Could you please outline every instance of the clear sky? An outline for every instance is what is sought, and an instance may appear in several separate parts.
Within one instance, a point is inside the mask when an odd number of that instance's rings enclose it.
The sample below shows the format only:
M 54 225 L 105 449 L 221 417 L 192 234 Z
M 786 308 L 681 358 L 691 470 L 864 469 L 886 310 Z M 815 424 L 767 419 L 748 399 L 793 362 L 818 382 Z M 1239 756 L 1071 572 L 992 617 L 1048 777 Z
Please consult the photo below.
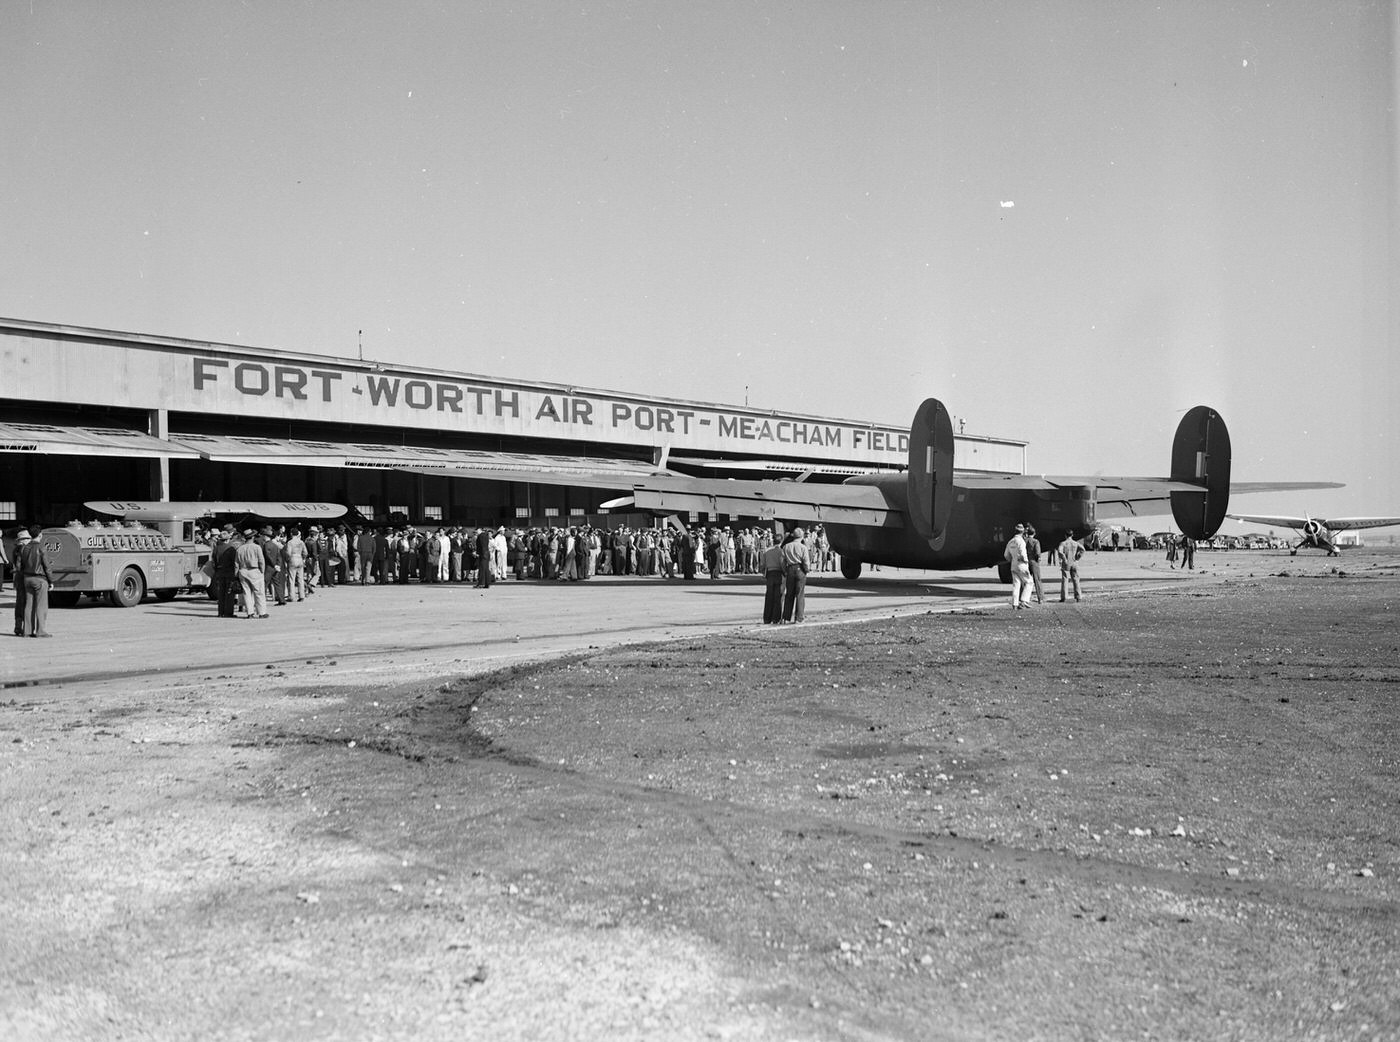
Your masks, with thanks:
M 1198 402 L 1218 407 L 1231 429 L 1236 480 L 1340 480 L 1346 490 L 1235 498 L 1232 510 L 1400 515 L 1396 7 L 1380 1 L 975 2 L 443 2 L 340 0 L 0 0 L 0 316 L 354 357 L 361 329 L 366 359 L 902 424 L 925 396 L 939 396 L 971 432 L 1026 439 L 1033 473 L 1164 474 L 1179 414 Z

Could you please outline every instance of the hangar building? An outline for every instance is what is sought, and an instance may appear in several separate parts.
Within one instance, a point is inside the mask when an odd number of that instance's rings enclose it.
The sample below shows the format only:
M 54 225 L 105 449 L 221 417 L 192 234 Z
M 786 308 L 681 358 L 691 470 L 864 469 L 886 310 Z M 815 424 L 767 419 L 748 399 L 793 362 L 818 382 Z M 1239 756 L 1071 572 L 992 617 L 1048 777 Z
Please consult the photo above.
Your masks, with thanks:
M 419 524 L 549 524 L 593 516 L 629 487 L 628 475 L 664 465 L 692 475 L 836 481 L 849 474 L 903 468 L 907 458 L 907 427 L 426 369 L 389 363 L 0 318 L 0 523 L 56 523 L 89 516 L 80 505 L 87 500 L 249 500 L 342 503 L 373 520 L 407 519 Z M 1026 442 L 958 434 L 954 454 L 959 469 L 1023 474 Z M 617 489 L 532 483 L 530 472 L 574 468 L 617 473 Z M 737 520 L 696 514 L 697 522 Z

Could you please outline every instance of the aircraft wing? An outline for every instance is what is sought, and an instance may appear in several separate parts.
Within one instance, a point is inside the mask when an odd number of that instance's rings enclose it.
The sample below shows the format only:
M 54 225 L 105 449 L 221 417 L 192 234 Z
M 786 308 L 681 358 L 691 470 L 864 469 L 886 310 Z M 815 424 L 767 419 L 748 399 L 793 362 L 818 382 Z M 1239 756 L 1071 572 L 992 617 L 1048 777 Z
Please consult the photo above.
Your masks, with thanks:
M 1231 513 L 1226 515 L 1235 520 L 1247 523 L 1302 529 L 1310 520 L 1332 531 L 1356 530 L 1400 525 L 1400 517 L 1387 518 L 1383 517 L 1338 518 L 1243 515 Z
M 1333 531 L 1357 530 L 1400 525 L 1400 517 L 1355 517 L 1353 518 L 1337 518 L 1327 519 L 1322 522 L 1326 527 Z
M 1172 492 L 1200 493 L 1203 487 L 1198 483 L 1159 476 L 1119 476 L 1097 475 L 1065 476 L 1003 475 L 958 473 L 955 479 L 957 487 L 969 489 L 997 489 L 1027 491 L 1042 491 L 1080 487 L 1093 487 L 1099 515 L 1107 517 L 1149 514 L 1154 510 L 1141 508 L 1156 504 L 1170 504 Z M 1303 490 L 1343 487 L 1337 482 L 1233 482 L 1230 486 L 1230 494 Z
M 903 527 L 904 511 L 891 506 L 877 487 L 870 485 L 814 485 L 788 481 L 706 479 L 673 475 L 664 479 L 650 479 L 633 487 L 633 499 L 638 508 L 663 513 L 705 512 L 813 523 L 834 523 L 883 527 Z
M 96 512 L 136 520 L 152 520 L 172 518 L 199 518 L 214 515 L 251 515 L 268 518 L 336 519 L 348 513 L 346 507 L 340 504 L 290 501 L 285 502 L 273 501 L 88 501 L 83 505 Z
M 561 456 L 532 456 L 526 463 L 501 452 L 483 460 L 446 459 L 439 461 L 365 459 L 355 465 L 387 467 L 408 472 L 480 479 L 612 489 L 627 493 L 637 509 L 661 514 L 703 512 L 816 523 L 838 523 L 897 528 L 903 524 L 903 511 L 891 507 L 876 487 L 867 485 L 809 484 L 792 481 L 719 479 L 692 477 L 645 463 Z

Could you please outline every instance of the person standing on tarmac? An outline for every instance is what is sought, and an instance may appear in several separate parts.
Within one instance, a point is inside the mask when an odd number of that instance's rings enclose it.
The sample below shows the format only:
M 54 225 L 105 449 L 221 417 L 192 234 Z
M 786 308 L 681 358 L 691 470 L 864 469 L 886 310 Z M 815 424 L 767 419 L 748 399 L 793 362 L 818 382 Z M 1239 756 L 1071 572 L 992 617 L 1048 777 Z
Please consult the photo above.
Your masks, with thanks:
M 1071 531 L 1066 534 L 1065 538 L 1057 548 L 1056 552 L 1059 559 L 1061 572 L 1061 603 L 1066 601 L 1067 586 L 1072 586 L 1075 602 L 1080 601 L 1081 597 L 1078 568 L 1078 563 L 1084 552 L 1084 548 L 1074 537 L 1074 533 Z
M 476 588 L 489 589 L 492 577 L 492 535 L 489 529 L 483 526 L 476 532 L 476 551 L 478 563 L 478 577 L 475 584 Z
M 683 580 L 695 580 L 696 572 L 697 542 L 693 530 L 686 528 L 682 532 L 679 538 L 679 552 L 680 564 Z
M 300 602 L 307 596 L 307 588 L 305 578 L 305 566 L 308 550 L 298 527 L 293 527 L 283 547 L 283 601 L 289 602 L 293 600 Z
M 1032 525 L 1026 524 L 1026 548 L 1027 562 L 1033 586 L 1036 603 L 1043 604 L 1043 592 L 1041 576 L 1041 545 L 1036 537 L 1036 530 Z
M 219 618 L 235 618 L 239 586 L 237 576 L 236 554 L 239 542 L 231 526 L 226 526 L 213 552 L 215 590 Z
M 254 539 L 255 533 L 250 529 L 244 532 L 244 542 L 236 549 L 235 558 L 238 580 L 244 595 L 248 618 L 268 618 L 264 589 L 264 557 L 262 549 Z
M 782 617 L 784 578 L 783 555 L 781 545 L 773 544 L 765 549 L 760 556 L 760 567 L 765 578 L 766 587 L 763 620 L 765 624 L 778 624 L 782 622 Z
M 49 590 L 52 580 L 48 556 L 40 540 L 32 540 L 27 529 L 20 529 L 16 539 L 17 588 L 21 583 L 24 590 L 23 631 L 17 635 L 39 638 L 53 637 L 46 627 Z
M 1011 575 L 1011 602 L 1014 609 L 1021 609 L 1030 606 L 1031 580 L 1026 549 L 1025 534 L 1025 524 L 1018 523 L 1015 527 L 1015 534 L 1008 543 L 1004 553 L 1005 560 L 1009 563 Z
M 24 591 L 23 582 L 18 571 L 18 554 L 19 546 L 17 533 L 14 549 L 14 559 L 7 557 L 3 547 L 3 541 L 0 541 L 0 564 L 8 568 L 15 590 L 14 627 L 14 634 L 18 637 L 24 635 Z M 28 530 L 21 529 L 26 535 Z
M 796 528 L 784 541 L 781 547 L 785 584 L 782 618 L 784 622 L 799 623 L 804 622 L 805 606 L 805 587 L 809 563 L 803 528 Z

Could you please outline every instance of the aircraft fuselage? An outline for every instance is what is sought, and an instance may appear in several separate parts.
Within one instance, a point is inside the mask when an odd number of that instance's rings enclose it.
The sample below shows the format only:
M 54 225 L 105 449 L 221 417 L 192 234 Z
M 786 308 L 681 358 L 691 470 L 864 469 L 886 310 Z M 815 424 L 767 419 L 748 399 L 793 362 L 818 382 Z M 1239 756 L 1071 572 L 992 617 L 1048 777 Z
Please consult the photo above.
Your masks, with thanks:
M 1016 522 L 1032 523 L 1044 550 L 1049 551 L 1072 530 L 1081 539 L 1094 524 L 1094 490 L 1082 487 L 1049 490 L 973 489 L 958 485 L 955 478 L 952 509 L 941 546 L 935 549 L 910 526 L 871 527 L 829 523 L 824 527 L 831 545 L 843 557 L 866 563 L 895 567 L 955 570 L 1001 564 L 1007 541 L 1013 536 Z M 904 475 L 869 475 L 850 479 L 848 483 L 871 484 L 877 486 L 892 508 L 901 514 L 907 513 L 908 482 Z

